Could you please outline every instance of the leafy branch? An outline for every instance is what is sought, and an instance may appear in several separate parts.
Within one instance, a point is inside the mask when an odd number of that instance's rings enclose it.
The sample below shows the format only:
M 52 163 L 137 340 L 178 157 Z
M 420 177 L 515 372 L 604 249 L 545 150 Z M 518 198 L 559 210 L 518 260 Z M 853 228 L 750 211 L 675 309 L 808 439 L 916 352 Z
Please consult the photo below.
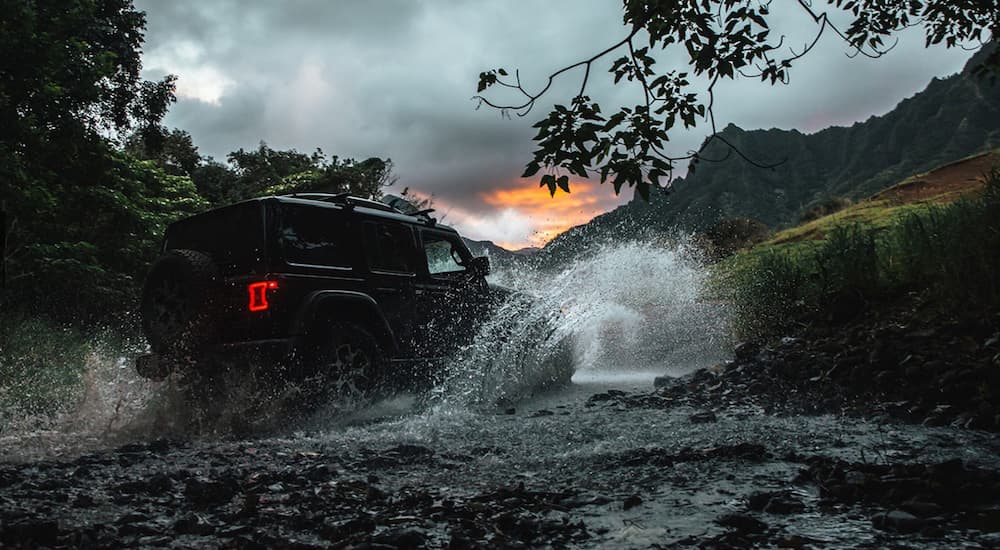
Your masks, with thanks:
M 716 84 L 725 79 L 752 78 L 773 84 L 787 83 L 790 67 L 813 50 L 824 34 L 832 32 L 849 47 L 848 56 L 882 57 L 896 45 L 896 34 L 907 27 L 924 26 L 927 46 L 942 43 L 947 47 L 963 46 L 971 41 L 987 44 L 1000 36 L 1000 11 L 988 0 L 882 2 L 874 0 L 827 0 L 827 4 L 849 17 L 851 23 L 842 28 L 833 22 L 826 11 L 817 10 L 812 0 L 797 0 L 796 5 L 808 15 L 815 27 L 813 38 L 798 51 L 785 46 L 785 37 L 771 38 L 770 0 L 685 0 L 669 2 L 623 0 L 624 23 L 630 30 L 627 36 L 587 58 L 552 72 L 538 92 L 527 91 L 518 70 L 494 69 L 480 73 L 475 99 L 477 107 L 486 106 L 500 111 L 502 116 L 526 116 L 559 78 L 577 70 L 582 72 L 578 91 L 568 105 L 556 104 L 546 117 L 534 124 L 536 148 L 521 177 L 539 176 L 539 185 L 554 195 L 558 188 L 570 192 L 569 175 L 587 178 L 599 175 L 602 184 L 610 180 L 617 194 L 626 185 L 647 200 L 652 187 L 669 189 L 677 162 L 690 160 L 692 170 L 698 161 L 712 161 L 701 154 L 712 141 L 719 141 L 749 164 L 765 169 L 777 166 L 752 159 L 718 133 L 714 112 Z M 614 84 L 628 83 L 640 89 L 642 101 L 606 116 L 586 92 L 594 64 L 615 52 L 622 53 L 608 67 Z M 680 123 L 684 129 L 696 128 L 700 121 L 708 124 L 710 134 L 699 149 L 678 157 L 665 153 L 670 134 Z M 688 72 L 657 71 L 652 51 L 674 51 L 683 48 L 694 76 L 708 83 L 702 97 L 694 90 Z M 505 104 L 482 94 L 496 86 L 512 90 L 519 99 Z M 637 47 L 644 36 L 647 44 Z

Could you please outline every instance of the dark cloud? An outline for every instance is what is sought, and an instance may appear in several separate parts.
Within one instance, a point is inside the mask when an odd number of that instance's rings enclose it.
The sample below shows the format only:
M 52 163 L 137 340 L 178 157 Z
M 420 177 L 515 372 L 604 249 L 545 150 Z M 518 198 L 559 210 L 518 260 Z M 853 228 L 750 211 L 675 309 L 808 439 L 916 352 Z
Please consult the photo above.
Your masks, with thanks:
M 530 124 L 546 113 L 548 105 L 540 104 L 531 117 L 509 120 L 470 101 L 479 71 L 498 66 L 521 69 L 523 80 L 531 89 L 541 85 L 549 72 L 600 50 L 624 35 L 619 2 L 600 0 L 473 1 L 401 0 L 354 1 L 290 0 L 286 2 L 252 1 L 137 0 L 137 6 L 148 13 L 145 65 L 151 77 L 168 72 L 179 74 L 179 99 L 165 122 L 190 131 L 203 153 L 222 159 L 232 150 L 266 141 L 274 147 L 311 151 L 316 148 L 344 157 L 392 157 L 402 184 L 436 196 L 440 204 L 463 213 L 455 218 L 500 220 L 496 191 L 535 184 L 517 179 L 532 149 Z M 915 28 L 885 60 L 847 59 L 842 43 L 827 39 L 794 70 L 789 87 L 773 87 L 745 80 L 719 87 L 716 114 L 721 126 L 731 121 L 746 128 L 777 127 L 814 131 L 831 124 L 846 124 L 888 111 L 895 103 L 921 89 L 931 77 L 958 71 L 968 52 L 925 49 Z M 796 9 L 776 13 L 775 32 L 786 36 L 789 44 L 805 44 L 811 27 Z M 612 86 L 604 72 L 609 60 L 592 74 L 589 95 L 609 102 L 638 100 L 634 90 Z M 564 102 L 574 93 L 580 74 L 570 75 L 550 92 L 550 100 Z M 674 136 L 674 152 L 681 153 L 698 146 L 706 129 Z M 587 188 L 599 211 L 630 197 L 615 198 L 609 188 Z M 538 212 L 554 203 L 538 190 Z M 661 54 L 659 64 L 684 63 Z M 475 227 L 485 228 L 503 225 L 486 220 Z

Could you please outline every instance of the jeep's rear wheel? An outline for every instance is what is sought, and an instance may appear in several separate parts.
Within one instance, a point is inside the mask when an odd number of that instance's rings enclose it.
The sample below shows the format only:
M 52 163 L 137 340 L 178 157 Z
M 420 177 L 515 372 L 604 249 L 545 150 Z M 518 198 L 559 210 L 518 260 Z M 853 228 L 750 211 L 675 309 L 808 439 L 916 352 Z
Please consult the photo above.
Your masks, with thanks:
M 336 323 L 313 335 L 305 358 L 308 375 L 306 382 L 314 389 L 313 393 L 318 399 L 331 398 L 356 402 L 362 402 L 378 388 L 378 378 L 384 372 L 385 356 L 373 335 L 361 326 L 351 323 Z
M 212 300 L 220 280 L 217 268 L 209 256 L 201 252 L 189 250 L 170 250 L 154 263 L 146 279 L 142 296 L 141 310 L 143 329 L 152 348 L 158 353 L 175 352 L 180 353 L 191 352 L 211 342 L 216 333 L 211 308 Z

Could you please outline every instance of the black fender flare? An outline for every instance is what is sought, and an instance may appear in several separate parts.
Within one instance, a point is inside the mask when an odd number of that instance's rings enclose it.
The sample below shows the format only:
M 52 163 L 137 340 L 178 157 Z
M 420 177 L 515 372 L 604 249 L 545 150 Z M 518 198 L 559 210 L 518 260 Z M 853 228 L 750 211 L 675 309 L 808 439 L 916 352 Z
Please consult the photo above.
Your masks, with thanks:
M 341 290 L 329 290 L 327 291 L 316 291 L 309 294 L 293 318 L 291 326 L 291 334 L 300 340 L 316 322 L 325 317 L 332 322 L 350 322 L 361 323 L 370 330 L 386 354 L 391 357 L 399 351 L 394 333 L 377 302 L 370 295 L 360 292 Z

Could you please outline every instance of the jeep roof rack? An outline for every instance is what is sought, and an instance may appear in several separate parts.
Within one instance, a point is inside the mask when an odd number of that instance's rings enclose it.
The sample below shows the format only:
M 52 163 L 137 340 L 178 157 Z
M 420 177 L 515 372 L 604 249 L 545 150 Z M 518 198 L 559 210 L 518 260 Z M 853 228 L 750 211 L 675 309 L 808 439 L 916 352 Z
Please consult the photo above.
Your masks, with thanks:
M 347 192 L 333 194 L 327 193 L 295 193 L 281 196 L 293 198 L 312 200 L 342 204 L 349 207 L 360 206 L 387 212 L 398 213 L 402 213 L 397 209 L 384 203 L 350 195 L 351 194 Z

